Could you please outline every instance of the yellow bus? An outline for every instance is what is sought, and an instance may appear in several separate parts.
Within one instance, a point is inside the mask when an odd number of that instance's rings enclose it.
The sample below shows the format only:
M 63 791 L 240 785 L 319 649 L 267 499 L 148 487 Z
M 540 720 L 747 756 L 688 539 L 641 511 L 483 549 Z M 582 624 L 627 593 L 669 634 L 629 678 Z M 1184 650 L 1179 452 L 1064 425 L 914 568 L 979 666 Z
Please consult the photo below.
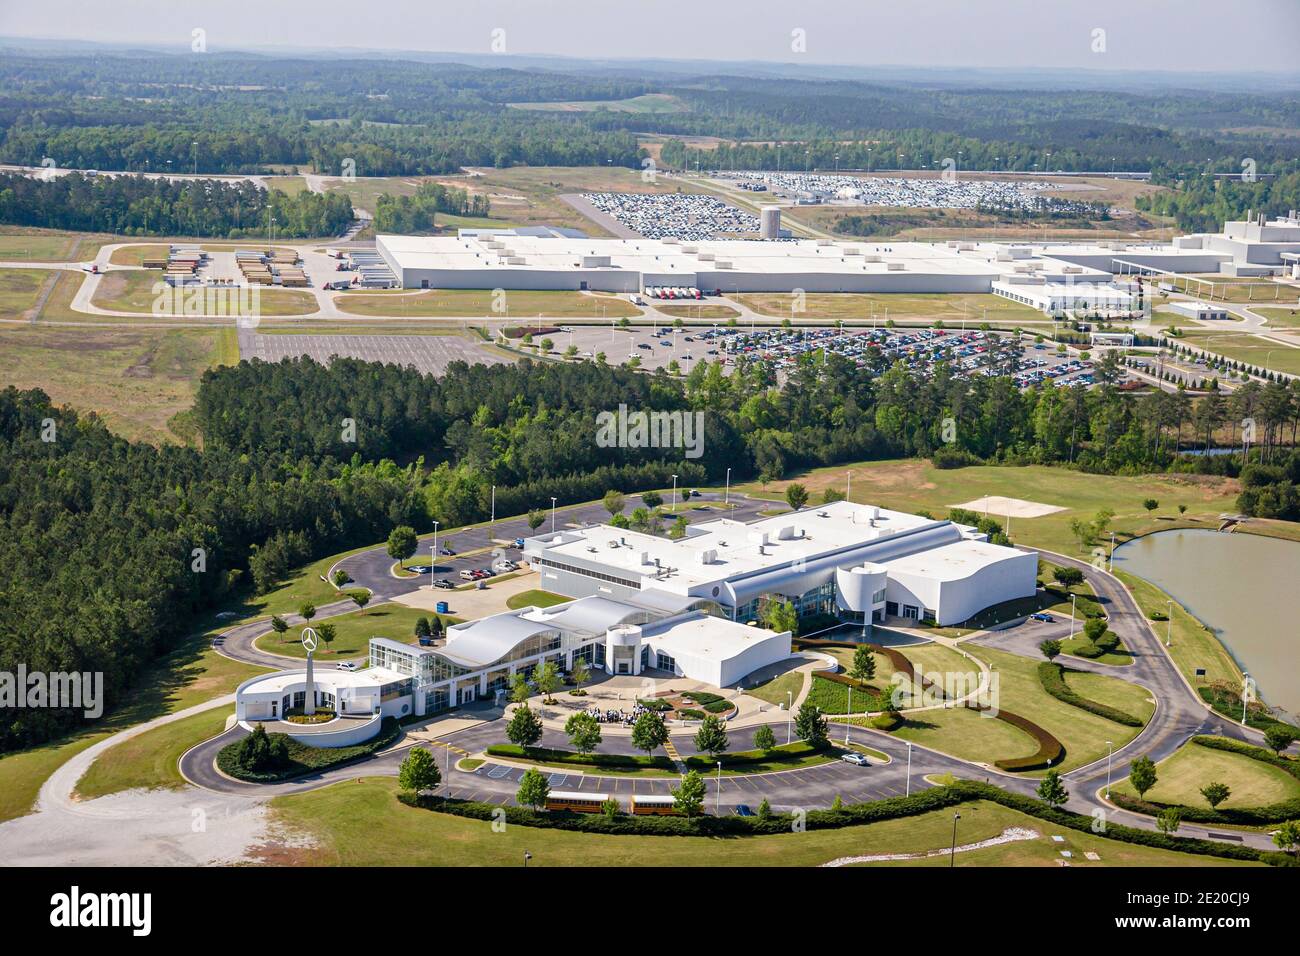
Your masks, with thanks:
M 609 799 L 607 794 L 596 793 L 561 791 L 551 791 L 546 800 L 545 809 L 583 813 L 600 813 L 604 802 Z

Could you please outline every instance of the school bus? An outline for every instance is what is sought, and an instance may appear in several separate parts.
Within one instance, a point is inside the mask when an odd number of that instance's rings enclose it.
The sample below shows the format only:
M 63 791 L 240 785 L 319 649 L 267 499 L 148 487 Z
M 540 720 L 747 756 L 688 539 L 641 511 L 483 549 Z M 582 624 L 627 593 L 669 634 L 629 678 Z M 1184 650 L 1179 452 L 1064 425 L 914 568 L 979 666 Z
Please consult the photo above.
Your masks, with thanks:
M 635 815 L 680 815 L 674 804 L 674 798 L 670 795 L 633 795 L 631 812 Z
M 603 805 L 608 798 L 608 794 L 598 793 L 559 791 L 551 791 L 546 799 L 545 809 L 583 813 L 600 813 Z

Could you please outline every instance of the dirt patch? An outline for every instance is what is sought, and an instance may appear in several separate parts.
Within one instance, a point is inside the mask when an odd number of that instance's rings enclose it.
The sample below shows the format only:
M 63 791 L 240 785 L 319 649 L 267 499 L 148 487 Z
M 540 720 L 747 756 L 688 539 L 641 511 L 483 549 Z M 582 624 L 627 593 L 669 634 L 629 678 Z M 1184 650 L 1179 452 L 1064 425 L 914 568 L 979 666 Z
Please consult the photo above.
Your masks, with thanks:
M 1202 497 L 1207 500 L 1219 497 L 1239 495 L 1242 486 L 1238 479 L 1211 475 L 1202 475 L 1186 474 L 1167 476 L 1167 480 L 1172 484 L 1196 489 L 1202 492 Z
M 130 378 L 152 378 L 154 374 L 153 366 L 159 347 L 155 344 L 123 371 L 123 376 Z

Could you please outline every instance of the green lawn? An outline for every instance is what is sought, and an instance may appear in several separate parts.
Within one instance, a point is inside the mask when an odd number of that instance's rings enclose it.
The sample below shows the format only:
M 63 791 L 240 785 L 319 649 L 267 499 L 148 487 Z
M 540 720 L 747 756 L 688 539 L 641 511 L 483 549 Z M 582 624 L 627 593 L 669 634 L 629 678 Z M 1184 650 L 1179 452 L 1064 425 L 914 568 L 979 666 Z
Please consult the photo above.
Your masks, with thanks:
M 413 644 L 416 639 L 414 631 L 416 621 L 421 617 L 432 618 L 441 616 L 444 624 L 458 623 L 459 619 L 391 603 L 312 622 L 318 631 L 321 624 L 329 623 L 337 629 L 336 639 L 329 645 L 321 644 L 315 655 L 318 661 L 350 659 L 367 654 L 369 638 L 382 637 Z M 294 625 L 285 633 L 283 641 L 273 632 L 260 637 L 255 643 L 258 648 L 267 652 L 305 659 L 306 653 L 299 640 L 303 625 Z
M 1290 307 L 1282 308 L 1269 307 L 1252 309 L 1255 313 L 1265 316 L 1270 327 L 1300 327 L 1300 307 Z
M 54 270 L 38 269 L 0 269 L 0 318 L 18 318 L 34 307 L 44 285 L 54 277 Z
M 1226 357 L 1269 370 L 1285 372 L 1294 375 L 1300 375 L 1300 348 L 1290 347 L 1246 333 L 1185 332 L 1184 337 L 1189 344 Z
M 572 598 L 540 589 L 531 589 L 519 593 L 508 598 L 506 603 L 508 608 L 517 609 L 532 606 L 544 608 L 569 602 Z
M 964 707 L 926 710 L 906 715 L 906 722 L 892 734 L 905 740 L 943 752 L 964 760 L 991 765 L 997 760 L 1029 756 L 1037 751 L 1037 744 L 1028 734 L 1011 725 Z
M 1209 782 L 1223 782 L 1231 788 L 1232 794 L 1220 807 L 1225 808 L 1261 807 L 1300 796 L 1300 781 L 1280 769 L 1242 755 L 1208 748 L 1189 741 L 1172 755 L 1157 764 L 1158 783 L 1145 794 L 1146 799 L 1163 803 L 1175 803 L 1208 809 L 1209 805 L 1198 791 Z M 1125 780 L 1114 785 L 1114 789 L 1134 797 L 1138 795 L 1129 781 Z
M 112 733 L 158 716 L 178 711 L 233 691 L 240 682 L 264 670 L 222 657 L 211 648 L 211 639 L 215 631 L 231 626 L 232 621 L 215 625 L 210 618 L 205 624 L 206 629 L 188 638 L 179 649 L 160 661 L 146 672 L 131 693 L 129 702 L 93 727 L 27 750 L 0 756 L 0 821 L 23 815 L 31 811 L 40 788 L 51 773 L 73 756 Z
M 531 853 L 530 866 L 813 866 L 844 856 L 864 853 L 923 853 L 950 845 L 952 816 L 947 810 L 862 826 L 743 838 L 674 837 L 597 835 L 518 826 L 495 833 L 490 823 L 408 807 L 395 799 L 396 783 L 392 778 L 367 778 L 359 783 L 339 784 L 306 793 L 276 798 L 271 804 L 276 821 L 313 839 L 315 847 L 295 851 L 302 865 L 371 866 L 521 866 L 524 851 Z M 992 803 L 977 801 L 962 805 L 959 842 L 974 842 L 995 836 L 1012 826 L 1032 828 L 1045 836 L 1028 844 L 1050 844 L 1043 822 Z M 1146 849 L 1073 832 L 1068 838 L 1100 853 L 1103 865 L 1204 865 L 1219 862 L 1210 858 Z M 1049 860 L 1039 848 L 1003 857 L 1009 864 L 1055 865 L 1056 853 Z
M 1011 518 L 1009 530 L 1013 541 L 1085 558 L 1091 555 L 1068 530 L 1071 518 L 1091 519 L 1102 506 L 1117 513 L 1111 524 L 1121 544 L 1129 535 L 1178 526 L 1217 527 L 1219 513 L 1236 510 L 1236 484 L 1228 479 L 1190 480 L 1174 475 L 1115 476 L 1097 475 L 1047 466 L 979 466 L 948 470 L 936 469 L 926 460 L 903 459 L 857 463 L 817 469 L 764 485 L 756 482 L 737 487 L 740 491 L 781 501 L 789 483 L 802 483 L 815 501 L 826 487 L 844 490 L 846 470 L 852 472 L 851 500 L 909 512 L 923 510 L 943 518 L 952 506 L 987 496 L 1004 496 L 1053 505 L 1066 510 L 1035 518 Z M 1161 507 L 1149 515 L 1141 504 L 1146 497 L 1157 500 Z M 1178 504 L 1187 504 L 1188 512 L 1174 520 Z M 1008 522 L 1004 516 L 990 515 L 1006 527 Z
M 159 727 L 111 747 L 97 758 L 76 785 L 76 795 L 82 799 L 90 799 L 131 789 L 178 788 L 185 784 L 178 767 L 180 757 L 192 747 L 222 732 L 231 708 L 217 707 Z
M 637 310 L 625 299 L 612 296 L 587 295 L 570 291 L 509 291 L 504 298 L 505 312 L 498 314 L 494 308 L 494 298 L 492 290 L 427 290 L 388 293 L 350 292 L 336 297 L 338 309 L 351 314 L 374 316 L 495 316 L 506 318 L 535 319 L 538 315 L 568 318 L 605 318 L 637 315 Z
M 163 273 L 159 270 L 110 272 L 103 276 L 92 300 L 93 305 L 110 310 L 151 315 L 158 295 L 154 290 L 155 284 L 163 282 Z M 298 289 L 264 288 L 257 291 L 257 306 L 260 316 L 288 316 L 310 314 L 318 311 L 316 300 L 309 292 Z M 235 294 L 240 290 L 223 290 Z
M 796 699 L 802 690 L 804 677 L 802 672 L 791 670 L 752 688 L 746 689 L 745 693 L 771 704 L 785 705 L 789 703 L 791 692 Z

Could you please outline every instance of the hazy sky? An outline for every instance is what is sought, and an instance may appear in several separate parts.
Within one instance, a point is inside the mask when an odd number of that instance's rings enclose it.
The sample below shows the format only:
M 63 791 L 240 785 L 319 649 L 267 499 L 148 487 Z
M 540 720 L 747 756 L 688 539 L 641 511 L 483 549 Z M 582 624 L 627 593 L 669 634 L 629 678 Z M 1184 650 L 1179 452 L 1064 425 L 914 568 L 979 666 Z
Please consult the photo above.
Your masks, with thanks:
M 204 29 L 210 51 L 271 45 L 492 53 L 493 30 L 503 30 L 507 54 L 814 62 L 819 64 L 1013 67 L 1194 71 L 1296 71 L 1300 36 L 1300 0 L 833 0 L 427 0 L 201 0 L 0 0 L 0 35 L 168 45 L 188 51 L 194 28 Z M 804 50 L 794 50 L 796 30 L 803 30 Z

